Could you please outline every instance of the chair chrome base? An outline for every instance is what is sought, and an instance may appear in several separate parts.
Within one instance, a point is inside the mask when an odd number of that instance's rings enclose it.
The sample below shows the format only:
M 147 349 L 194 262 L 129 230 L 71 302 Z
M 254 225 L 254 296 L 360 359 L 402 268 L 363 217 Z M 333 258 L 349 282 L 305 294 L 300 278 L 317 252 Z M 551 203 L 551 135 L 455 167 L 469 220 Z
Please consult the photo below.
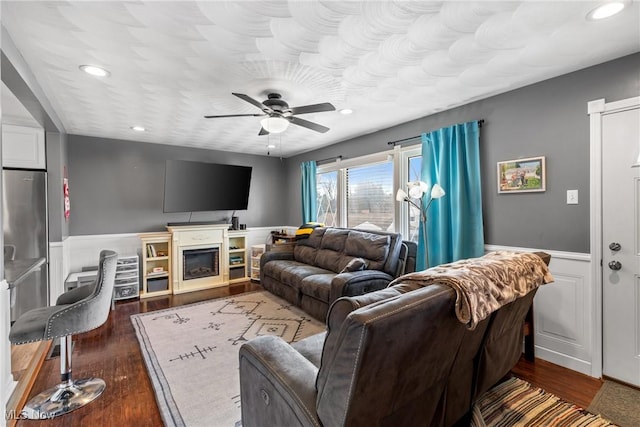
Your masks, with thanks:
M 29 419 L 47 419 L 66 414 L 91 402 L 101 395 L 106 388 L 106 384 L 102 379 L 96 378 L 87 378 L 61 383 L 54 387 L 44 391 L 31 399 L 24 407 L 21 415 Z

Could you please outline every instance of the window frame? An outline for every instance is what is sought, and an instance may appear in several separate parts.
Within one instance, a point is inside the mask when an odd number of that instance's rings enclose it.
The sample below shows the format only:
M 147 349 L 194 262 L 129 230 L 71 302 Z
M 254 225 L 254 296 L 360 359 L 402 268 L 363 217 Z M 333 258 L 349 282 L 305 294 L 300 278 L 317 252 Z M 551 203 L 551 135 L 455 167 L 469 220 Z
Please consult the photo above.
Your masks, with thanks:
M 403 147 L 397 144 L 393 149 L 349 159 L 328 162 L 317 166 L 316 174 L 331 172 L 337 171 L 337 196 L 336 205 L 338 222 L 337 227 L 346 227 L 347 223 L 347 168 L 364 167 L 392 161 L 393 177 L 394 217 L 393 221 L 395 232 L 402 233 L 403 239 L 409 237 L 408 204 L 395 201 L 395 195 L 399 187 L 406 191 L 406 184 L 409 179 L 408 163 L 410 157 L 421 156 L 421 143 Z
M 409 181 L 409 159 L 413 157 L 418 157 L 422 156 L 422 148 L 420 143 L 402 148 L 399 152 L 398 161 L 398 168 L 399 184 L 396 188 L 401 188 L 407 192 L 407 184 Z M 401 233 L 404 239 L 409 239 L 411 235 L 409 230 L 410 226 L 409 221 L 409 207 L 408 203 L 398 203 L 398 222 L 397 220 L 398 226 L 397 230 Z

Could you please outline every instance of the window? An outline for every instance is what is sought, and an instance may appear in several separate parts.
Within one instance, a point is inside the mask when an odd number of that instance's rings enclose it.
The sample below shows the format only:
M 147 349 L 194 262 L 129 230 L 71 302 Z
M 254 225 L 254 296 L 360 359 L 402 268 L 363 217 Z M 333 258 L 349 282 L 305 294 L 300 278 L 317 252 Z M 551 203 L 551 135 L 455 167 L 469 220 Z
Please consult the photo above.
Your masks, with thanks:
M 319 165 L 317 175 L 317 221 L 329 226 L 356 228 L 383 231 L 400 232 L 405 239 L 418 241 L 419 211 L 409 211 L 408 204 L 395 202 L 395 193 L 400 186 L 406 190 L 406 182 L 420 179 L 422 161 L 420 145 L 406 148 L 397 147 L 393 150 L 353 159 Z
M 393 164 L 392 160 L 380 163 L 346 169 L 347 205 L 347 227 L 354 228 L 388 231 L 394 231 L 394 205 Z
M 418 243 L 420 218 L 420 211 L 415 207 L 407 204 L 408 206 L 408 215 L 407 219 L 408 225 L 408 239 Z M 408 165 L 408 177 L 407 182 L 417 181 L 421 179 L 422 161 L 422 155 L 409 155 L 407 159 Z
M 317 197 L 317 221 L 323 223 L 327 226 L 335 227 L 339 225 L 339 219 L 337 215 L 338 209 L 338 171 L 329 171 L 331 172 L 319 173 L 316 175 Z

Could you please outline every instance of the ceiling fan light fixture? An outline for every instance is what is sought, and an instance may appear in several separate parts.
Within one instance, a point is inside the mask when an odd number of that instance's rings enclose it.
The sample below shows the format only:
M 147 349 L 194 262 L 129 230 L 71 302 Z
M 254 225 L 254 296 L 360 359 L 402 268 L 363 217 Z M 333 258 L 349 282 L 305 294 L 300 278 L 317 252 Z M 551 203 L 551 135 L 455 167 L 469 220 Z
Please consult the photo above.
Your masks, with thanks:
M 91 65 L 80 65 L 79 68 L 81 70 L 88 74 L 99 77 L 108 77 L 110 76 L 110 72 L 103 68 L 97 66 Z
M 592 10 L 587 14 L 587 20 L 594 21 L 605 19 L 615 15 L 621 12 L 626 6 L 625 1 L 612 1 L 610 2 L 602 3 Z
M 289 126 L 289 121 L 281 117 L 268 117 L 261 120 L 261 124 L 264 129 L 270 133 L 275 134 L 284 132 Z

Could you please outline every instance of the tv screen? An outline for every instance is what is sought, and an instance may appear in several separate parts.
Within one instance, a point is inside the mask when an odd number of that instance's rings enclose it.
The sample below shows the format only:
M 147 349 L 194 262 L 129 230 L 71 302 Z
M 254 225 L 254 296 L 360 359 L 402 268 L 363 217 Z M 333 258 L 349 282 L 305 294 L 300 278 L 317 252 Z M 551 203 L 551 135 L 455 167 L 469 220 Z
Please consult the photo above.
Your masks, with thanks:
M 163 211 L 167 213 L 174 212 L 183 212 L 229 210 L 247 210 L 252 167 L 217 164 L 191 161 L 167 160 L 165 170 L 164 202 Z

